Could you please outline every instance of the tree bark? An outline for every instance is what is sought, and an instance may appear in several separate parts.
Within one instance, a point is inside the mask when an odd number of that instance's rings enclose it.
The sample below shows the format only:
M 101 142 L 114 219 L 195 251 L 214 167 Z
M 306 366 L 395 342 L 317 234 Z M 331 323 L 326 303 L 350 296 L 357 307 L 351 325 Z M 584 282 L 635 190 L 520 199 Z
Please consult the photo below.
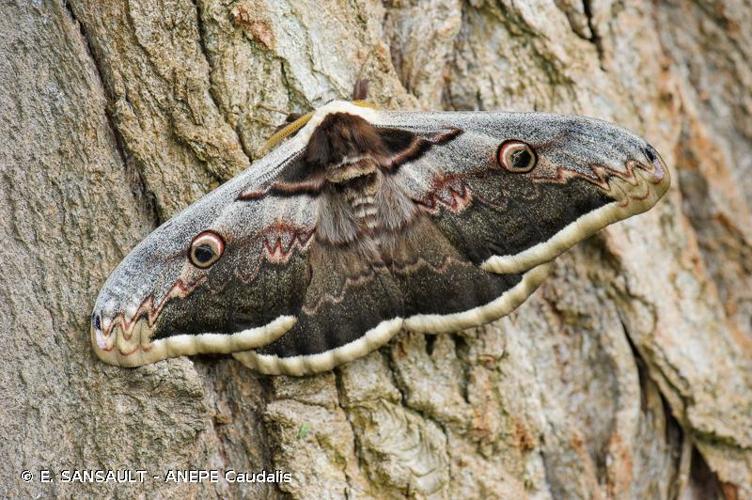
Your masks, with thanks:
M 418 0 L 238 0 L 107 0 L 38 0 L 0 3 L 0 259 L 0 353 L 3 400 L 0 410 L 0 497 L 60 496 L 298 498 L 752 498 L 752 27 L 750 0 L 620 2 L 609 0 L 500 1 Z M 99 363 L 89 346 L 88 323 L 93 301 L 107 275 L 136 243 L 161 222 L 251 164 L 264 141 L 290 112 L 306 112 L 334 98 L 347 98 L 358 77 L 371 80 L 371 100 L 384 108 L 530 110 L 587 114 L 619 123 L 645 136 L 664 155 L 675 181 L 666 199 L 649 212 L 611 227 L 558 259 L 553 276 L 516 313 L 489 326 L 450 335 L 401 334 L 378 352 L 317 377 L 261 377 L 228 357 L 179 358 L 132 370 Z M 64 482 L 63 470 L 147 470 L 143 484 Z M 233 484 L 221 478 L 227 472 L 286 471 L 290 482 Z M 220 481 L 180 482 L 164 480 L 169 470 L 218 469 Z M 41 482 L 41 470 L 50 470 L 53 482 Z

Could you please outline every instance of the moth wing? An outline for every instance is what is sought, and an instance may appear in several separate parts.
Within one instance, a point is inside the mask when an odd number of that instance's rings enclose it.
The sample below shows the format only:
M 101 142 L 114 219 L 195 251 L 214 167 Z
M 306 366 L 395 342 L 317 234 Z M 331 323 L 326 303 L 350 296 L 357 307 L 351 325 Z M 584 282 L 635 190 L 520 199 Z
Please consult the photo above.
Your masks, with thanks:
M 305 141 L 289 140 L 250 168 L 194 203 L 155 230 L 129 254 L 107 280 L 95 304 L 91 332 L 92 344 L 97 355 L 108 363 L 124 366 L 138 366 L 177 356 L 204 353 L 227 353 L 261 346 L 279 337 L 295 325 L 295 315 L 302 304 L 307 283 L 307 250 L 317 219 L 317 205 L 306 195 L 255 203 L 239 200 L 244 191 L 263 186 L 286 172 L 305 148 Z M 188 261 L 187 256 L 192 240 L 205 231 L 214 232 L 224 240 L 224 255 L 209 269 L 198 269 Z
M 396 181 L 468 259 L 489 271 L 500 273 L 521 273 L 550 261 L 569 248 L 608 225 L 649 209 L 666 191 L 670 182 L 667 169 L 653 148 L 641 138 L 624 129 L 603 121 L 577 116 L 567 116 L 539 113 L 501 113 L 447 112 L 439 113 L 385 112 L 379 114 L 375 124 L 385 127 L 409 130 L 417 134 L 430 134 L 453 126 L 462 133 L 452 140 L 432 147 L 421 156 L 403 164 L 395 174 Z M 529 145 L 535 156 L 535 166 L 528 172 L 513 172 L 504 168 L 499 159 L 500 148 L 511 141 Z

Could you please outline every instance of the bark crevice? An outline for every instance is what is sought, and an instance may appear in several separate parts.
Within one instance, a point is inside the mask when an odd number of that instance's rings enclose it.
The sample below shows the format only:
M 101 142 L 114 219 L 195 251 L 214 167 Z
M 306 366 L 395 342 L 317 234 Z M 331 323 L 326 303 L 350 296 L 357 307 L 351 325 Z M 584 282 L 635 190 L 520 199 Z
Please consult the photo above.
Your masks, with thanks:
M 107 119 L 107 123 L 115 143 L 117 152 L 126 174 L 134 199 L 134 206 L 139 207 L 152 222 L 153 227 L 159 226 L 163 221 L 160 216 L 155 195 L 148 188 L 143 173 L 138 164 L 128 152 L 123 138 L 112 116 L 112 105 L 114 97 L 108 86 L 91 42 L 82 23 L 78 21 L 71 2 L 66 0 L 63 4 L 72 23 L 78 27 L 81 38 L 86 49 L 86 54 L 98 78 L 98 82 L 107 100 L 107 105 L 103 111 Z

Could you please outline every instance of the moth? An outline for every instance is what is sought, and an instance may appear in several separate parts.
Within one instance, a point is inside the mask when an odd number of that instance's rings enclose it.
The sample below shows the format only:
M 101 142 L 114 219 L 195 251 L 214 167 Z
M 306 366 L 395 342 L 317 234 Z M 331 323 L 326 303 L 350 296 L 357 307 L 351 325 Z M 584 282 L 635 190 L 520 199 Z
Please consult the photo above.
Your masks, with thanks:
M 538 113 L 383 111 L 356 101 L 333 101 L 289 125 L 272 139 L 279 145 L 249 168 L 156 229 L 125 258 L 105 282 L 92 313 L 91 338 L 95 353 L 107 363 L 133 367 L 176 356 L 228 352 L 247 366 L 267 374 L 301 375 L 324 371 L 364 355 L 388 342 L 401 329 L 434 333 L 456 331 L 494 321 L 518 307 L 544 280 L 554 257 L 608 225 L 651 208 L 669 187 L 669 172 L 655 149 L 641 138 L 610 123 L 589 118 Z

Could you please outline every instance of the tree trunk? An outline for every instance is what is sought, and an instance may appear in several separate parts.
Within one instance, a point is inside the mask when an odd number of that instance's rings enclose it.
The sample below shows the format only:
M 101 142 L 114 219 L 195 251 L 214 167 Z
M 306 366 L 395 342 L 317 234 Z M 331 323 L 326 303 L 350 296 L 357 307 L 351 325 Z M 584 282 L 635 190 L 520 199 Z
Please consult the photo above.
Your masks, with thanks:
M 749 0 L 618 2 L 610 0 L 499 1 L 461 0 L 239 0 L 132 0 L 4 1 L 0 10 L 0 264 L 0 352 L 3 399 L 0 414 L 0 497 L 97 496 L 293 498 L 752 498 L 752 66 L 752 5 Z M 228 357 L 179 358 L 132 370 L 98 362 L 89 345 L 88 319 L 96 295 L 107 275 L 132 247 L 162 221 L 251 164 L 264 141 L 290 112 L 306 112 L 334 98 L 347 98 L 357 78 L 371 80 L 371 99 L 383 108 L 531 110 L 587 114 L 619 123 L 645 136 L 665 157 L 675 181 L 667 197 L 648 213 L 610 227 L 559 259 L 553 276 L 516 313 L 490 326 L 450 335 L 401 334 L 378 352 L 317 377 L 262 377 Z M 64 470 L 146 470 L 143 483 L 65 482 Z M 290 472 L 290 481 L 238 484 L 223 479 L 227 469 L 242 472 Z M 219 481 L 175 482 L 169 472 L 187 469 L 218 470 Z

